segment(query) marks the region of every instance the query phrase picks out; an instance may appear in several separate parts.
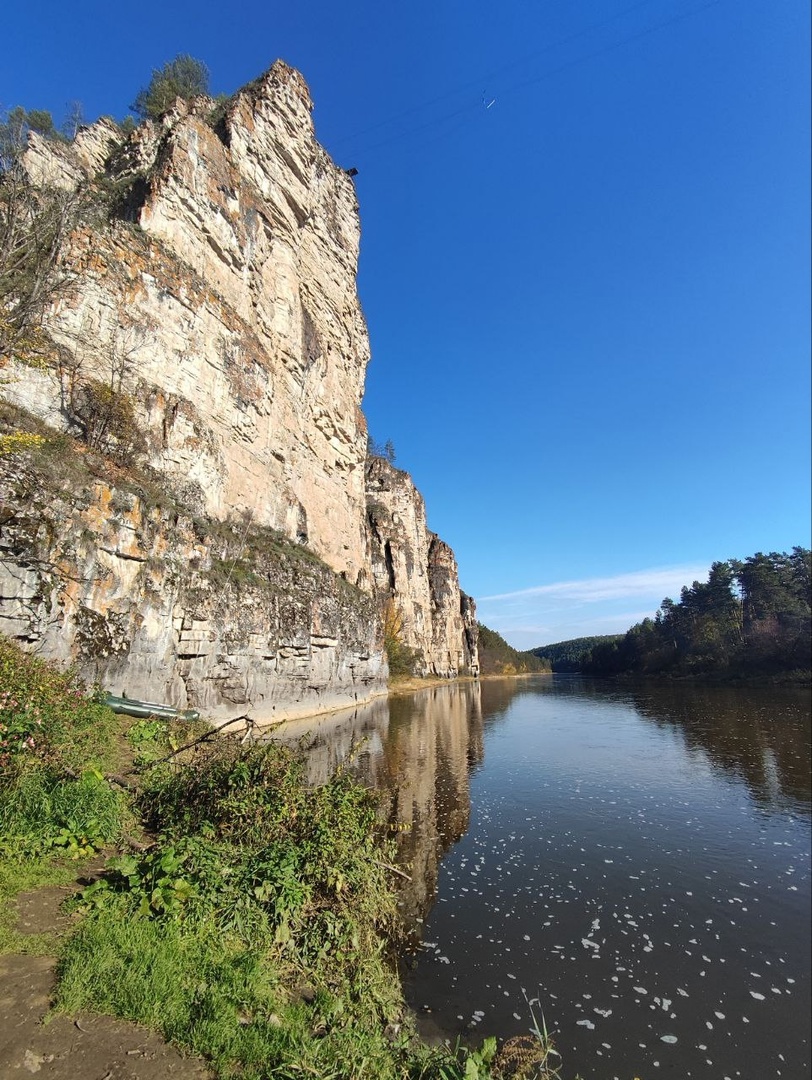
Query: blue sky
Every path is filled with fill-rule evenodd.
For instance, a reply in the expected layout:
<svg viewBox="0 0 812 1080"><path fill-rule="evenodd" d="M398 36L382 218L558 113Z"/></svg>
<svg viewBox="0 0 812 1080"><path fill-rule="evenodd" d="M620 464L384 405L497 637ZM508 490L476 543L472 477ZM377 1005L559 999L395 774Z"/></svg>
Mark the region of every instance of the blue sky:
<svg viewBox="0 0 812 1080"><path fill-rule="evenodd" d="M810 11L808 0L424 0L404 6L369 1L223 4L143 1L134 8L89 0L70 5L32 0L5 12L0 105L50 109L59 119L69 101L81 100L87 117L123 114L154 68L184 51L207 62L214 92L232 92L280 57L302 70L313 92L317 135L340 165L356 167L363 234L359 287L373 346L364 407L375 439L389 440L427 500L429 523L456 550L463 587L478 598L480 619L522 648L575 636L623 631L706 571L713 560L810 544Z"/></svg>

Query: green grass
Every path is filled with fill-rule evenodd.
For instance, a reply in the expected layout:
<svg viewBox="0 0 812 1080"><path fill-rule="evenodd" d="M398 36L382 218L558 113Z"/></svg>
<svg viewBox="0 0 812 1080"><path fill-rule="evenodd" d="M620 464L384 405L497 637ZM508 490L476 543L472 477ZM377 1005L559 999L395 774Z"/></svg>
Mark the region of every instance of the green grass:
<svg viewBox="0 0 812 1080"><path fill-rule="evenodd" d="M270 963L268 953L256 944L221 934L214 926L192 928L179 921L162 922L146 919L121 919L111 910L98 917L87 919L68 943L62 958L58 1008L70 1012L89 1008L141 1022L161 1031L165 1037L211 1060L219 1076L253 1078L290 1075L396 1077L396 1058L380 1024L359 1015L351 1000L343 999L340 988L321 986L309 1002L285 984L286 964Z"/></svg>
<svg viewBox="0 0 812 1080"><path fill-rule="evenodd" d="M0 806L0 852L41 854L56 848L76 857L92 854L119 838L126 812L123 799L98 772L89 770L77 778L60 776L55 770L46 767L25 769L5 788Z"/></svg>
<svg viewBox="0 0 812 1080"><path fill-rule="evenodd" d="M55 955L60 945L60 935L54 930L28 934L20 933L16 928L17 911L15 901L19 894L48 886L69 886L76 881L77 864L69 860L50 857L33 858L29 857L16 858L7 856L0 856L0 954L13 953L33 955Z"/></svg>
<svg viewBox="0 0 812 1080"><path fill-rule="evenodd" d="M0 838L0 858L18 859L24 855L68 854L76 859L93 853L119 837L128 812L123 798L104 778L103 771L117 765L121 757L116 736L121 725L113 712L97 703L72 671L62 672L56 666L30 656L7 639L0 639Z"/></svg>
<svg viewBox="0 0 812 1080"><path fill-rule="evenodd" d="M494 1080L498 1077L552 1078L537 1051L547 1034L520 1048L487 1040L480 1048L426 1047L419 1042L406 1009L394 962L400 927L389 864L394 856L378 813L377 796L339 770L324 786L308 787L301 757L289 748L270 745L245 748L223 737L183 749L168 762L162 758L197 733L197 727L121 719L97 704L71 673L61 673L0 639L0 843L0 950L60 954L55 1008L68 1013L89 1009L145 1024L189 1052L204 1056L224 1080L315 1077L330 1080ZM122 853L108 861L106 872L72 900L70 932L61 942L56 932L25 935L15 930L15 896L30 889L74 882L86 856L113 845ZM104 773L129 764L133 793L110 784ZM124 836L142 829L152 842L144 849L129 845Z"/></svg>
<svg viewBox="0 0 812 1080"><path fill-rule="evenodd" d="M118 838L130 816L124 797L105 780L100 770L118 764L120 757L116 736L119 724L113 713L97 704L73 673L29 656L10 641L0 638L0 889L0 952L51 954L58 948L58 933L22 934L15 929L16 911L14 900L20 893L50 885L67 886L74 882L84 860Z"/></svg>
<svg viewBox="0 0 812 1080"><path fill-rule="evenodd" d="M198 749L192 762L148 768L137 805L160 840L153 850L113 861L108 879L86 890L82 902L87 914L78 932L65 944L57 1005L68 1012L91 1007L155 1026L168 1038L212 1060L221 1075L261 1076L270 1062L280 1076L315 1069L315 1075L398 1076L398 1054L383 1031L403 1025L404 1005L397 977L386 953L396 927L396 902L383 861L390 856L378 827L375 795L340 773L320 788L307 788L300 759L285 747L240 748L223 740ZM364 1050L349 1072L345 1059L351 1048Z"/></svg>
<svg viewBox="0 0 812 1080"><path fill-rule="evenodd" d="M62 671L54 664L30 656L8 639L0 637L0 783L6 783L22 770L31 767L49 767L67 776L80 770L109 768L117 762L115 737L120 725L114 713L96 702L73 670Z"/></svg>

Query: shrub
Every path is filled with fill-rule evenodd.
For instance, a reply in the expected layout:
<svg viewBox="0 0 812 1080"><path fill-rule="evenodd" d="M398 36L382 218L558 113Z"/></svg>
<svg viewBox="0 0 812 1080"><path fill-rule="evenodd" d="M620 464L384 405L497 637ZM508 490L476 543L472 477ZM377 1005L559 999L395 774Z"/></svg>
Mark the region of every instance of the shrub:
<svg viewBox="0 0 812 1080"><path fill-rule="evenodd" d="M33 449L40 449L45 441L44 436L28 432L14 432L8 434L0 435L0 458L7 457Z"/></svg>
<svg viewBox="0 0 812 1080"><path fill-rule="evenodd" d="M54 665L29 656L8 639L0 638L0 759L0 834L3 838L1 854L14 857L24 854L41 854L56 848L75 859L90 854L119 836L125 814L122 799L103 778L100 769L112 762L116 718L111 711L97 703L72 671L62 672Z"/></svg>
<svg viewBox="0 0 812 1080"><path fill-rule="evenodd" d="M137 423L133 398L128 394L117 390L101 380L91 379L81 384L75 392L72 402L72 412L82 431L82 437L88 446L122 463L130 463L138 452L143 450L143 439Z"/></svg>
<svg viewBox="0 0 812 1080"><path fill-rule="evenodd" d="M401 678L413 675L423 667L423 657L421 651L406 644L404 640L405 632L405 620L402 612L391 598L386 603L383 614L384 648L387 656L390 678Z"/></svg>
<svg viewBox="0 0 812 1080"><path fill-rule="evenodd" d="M68 278L62 271L61 258L64 241L87 212L89 205L87 194L81 188L74 191L32 186L18 159L18 152L13 146L9 149L0 121L0 366L12 355L23 362L39 366L53 361L55 349L42 325L44 313L67 284Z"/></svg>
<svg viewBox="0 0 812 1080"><path fill-rule="evenodd" d="M112 860L106 877L85 890L79 902L87 915L64 949L58 993L60 1007L69 1010L91 1007L157 1026L169 1037L210 1058L219 1075L249 1077L309 1075L404 1077L403 1054L384 1034L385 1024L402 1022L403 1004L396 974L387 959L386 946L396 924L396 903L384 859L391 857L377 825L377 797L341 772L319 788L308 788L299 754L276 745L244 749L220 740L181 765L149 768L140 806L161 836L153 849ZM366 1064L356 1069L359 1051Z"/></svg>
<svg viewBox="0 0 812 1080"><path fill-rule="evenodd" d="M187 99L208 93L209 73L205 64L187 54L180 54L173 60L166 63L162 68L154 70L149 85L139 91L131 107L136 114L144 119L157 119L170 108L178 97Z"/></svg>
<svg viewBox="0 0 812 1080"><path fill-rule="evenodd" d="M104 764L111 753L112 733L115 727L115 716L96 701L72 668L62 672L55 664L32 657L7 638L0 637L0 783L30 761L49 766L58 773L73 772Z"/></svg>
<svg viewBox="0 0 812 1080"><path fill-rule="evenodd" d="M376 857L383 840L377 824L377 796L340 772L319 789L306 786L302 758L289 748L267 745L244 749L220 743L201 752L192 764L154 768L141 795L140 805L150 826L164 836L164 849L183 854L184 876L196 884L201 903L223 926L232 924L234 912L241 911L246 925L263 926L274 943L288 945L304 957L342 949L359 936L394 933L395 915L384 870ZM230 867L224 876L211 871L212 858ZM140 878L153 872L147 864L135 871Z"/></svg>

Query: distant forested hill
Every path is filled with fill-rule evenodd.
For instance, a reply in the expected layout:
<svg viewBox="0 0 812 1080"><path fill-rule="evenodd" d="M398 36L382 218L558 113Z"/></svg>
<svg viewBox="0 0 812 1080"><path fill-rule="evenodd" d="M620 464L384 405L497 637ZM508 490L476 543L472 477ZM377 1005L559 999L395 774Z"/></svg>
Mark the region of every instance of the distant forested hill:
<svg viewBox="0 0 812 1080"><path fill-rule="evenodd" d="M485 675L508 675L538 672L542 673L551 671L550 665L528 652L519 651L511 647L499 634L480 623L478 644L481 673Z"/></svg>
<svg viewBox="0 0 812 1080"><path fill-rule="evenodd" d="M597 645L610 645L614 642L621 640L623 635L603 635L577 638L539 647L530 651L537 657L545 659L549 661L554 672L576 672L581 671L584 658Z"/></svg>

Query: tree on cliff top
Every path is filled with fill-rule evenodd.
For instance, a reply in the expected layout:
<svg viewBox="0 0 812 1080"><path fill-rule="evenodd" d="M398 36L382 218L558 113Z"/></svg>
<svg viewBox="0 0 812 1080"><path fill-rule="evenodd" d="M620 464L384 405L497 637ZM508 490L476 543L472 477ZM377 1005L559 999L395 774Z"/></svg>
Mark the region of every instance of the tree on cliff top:
<svg viewBox="0 0 812 1080"><path fill-rule="evenodd" d="M7 111L0 112L0 171L6 173L16 165L27 146L29 132L33 130L47 139L56 140L62 138L55 126L51 113L45 110L28 110L19 105Z"/></svg>
<svg viewBox="0 0 812 1080"><path fill-rule="evenodd" d="M204 63L187 54L181 54L161 68L153 71L151 81L147 87L141 89L130 107L143 119L157 119L170 108L178 97L187 99L208 93L209 83L209 71Z"/></svg>
<svg viewBox="0 0 812 1080"><path fill-rule="evenodd" d="M52 344L43 333L41 325L43 314L67 279L60 269L60 255L65 239L76 225L85 204L84 191L33 186L22 161L31 130L48 139L60 139L50 113L42 110L26 110L20 105L6 113L0 113L0 368L6 365L12 355L26 363L41 364L52 352Z"/></svg>

